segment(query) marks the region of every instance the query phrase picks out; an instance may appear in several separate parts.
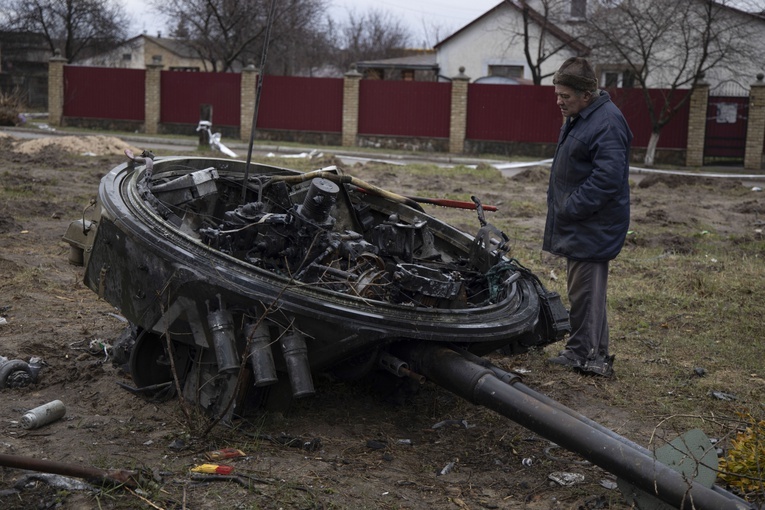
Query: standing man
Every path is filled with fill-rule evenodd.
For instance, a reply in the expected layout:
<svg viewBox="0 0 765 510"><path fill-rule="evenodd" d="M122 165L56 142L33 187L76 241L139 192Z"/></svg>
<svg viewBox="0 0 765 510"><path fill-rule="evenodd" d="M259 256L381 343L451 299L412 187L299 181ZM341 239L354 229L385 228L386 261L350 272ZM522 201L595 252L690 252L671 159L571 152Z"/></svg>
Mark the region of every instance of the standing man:
<svg viewBox="0 0 765 510"><path fill-rule="evenodd" d="M574 57L564 62L554 76L555 94L565 121L561 131L552 166L548 192L548 208L543 245L544 250L567 258L567 287L570 309L571 332L565 349L547 362L609 378L613 373L613 356L609 354L609 335L606 311L608 264L621 251L629 225L629 157L632 134L620 110L614 105L606 91L598 90L594 70L584 58Z"/></svg>

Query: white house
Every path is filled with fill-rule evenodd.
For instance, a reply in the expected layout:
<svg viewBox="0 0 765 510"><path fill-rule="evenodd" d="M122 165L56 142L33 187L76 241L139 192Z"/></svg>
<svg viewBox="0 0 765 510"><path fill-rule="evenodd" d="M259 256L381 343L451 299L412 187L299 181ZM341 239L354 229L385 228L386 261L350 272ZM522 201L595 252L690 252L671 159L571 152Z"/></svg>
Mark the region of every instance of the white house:
<svg viewBox="0 0 765 510"><path fill-rule="evenodd" d="M467 76L474 80L486 76L503 76L532 79L531 71L524 52L524 25L526 25L530 51L534 55L539 52L548 56L541 65L541 75L552 74L564 60L572 56L586 56L594 64L602 86L632 86L635 82L627 64L617 53L597 49L594 39L587 35L593 14L600 10L618 7L622 0L526 0L526 24L524 20L523 2L516 0L502 2L435 45L435 60L440 76L447 79L457 75L462 67ZM714 34L723 45L735 46L742 51L729 51L704 75L713 93L745 93L758 74L765 72L765 52L756 49L765 47L765 12L751 13L731 7L729 0L719 0L714 6ZM699 57L695 46L685 52L680 32L668 30L654 50L654 61L647 78L648 87L667 87L673 71ZM690 8L679 12L702 17L710 4L705 0L688 0L684 2L667 2L667 6L676 5L682 8L696 5L695 15ZM658 0L636 0L655 10L662 6ZM702 31L704 20L698 17L698 32ZM542 79L541 84L551 84L551 76Z"/></svg>
<svg viewBox="0 0 765 510"><path fill-rule="evenodd" d="M162 64L166 70L189 71L204 71L212 69L189 45L175 39L143 34L132 38L111 51L100 54L78 62L78 65L112 67L134 69L144 69L149 64Z"/></svg>
<svg viewBox="0 0 765 510"><path fill-rule="evenodd" d="M457 75L464 66L464 73L473 80L488 76L500 76L512 78L532 79L532 74L524 52L524 14L519 2L502 2L435 45L437 62L441 77L450 78ZM529 4L527 24L531 50L536 51L541 37L545 37L541 47L551 55L545 62L543 72L552 74L567 58L574 56L587 56L590 51L588 47L556 23L552 16L546 17ZM552 84L552 76L542 79L542 84Z"/></svg>

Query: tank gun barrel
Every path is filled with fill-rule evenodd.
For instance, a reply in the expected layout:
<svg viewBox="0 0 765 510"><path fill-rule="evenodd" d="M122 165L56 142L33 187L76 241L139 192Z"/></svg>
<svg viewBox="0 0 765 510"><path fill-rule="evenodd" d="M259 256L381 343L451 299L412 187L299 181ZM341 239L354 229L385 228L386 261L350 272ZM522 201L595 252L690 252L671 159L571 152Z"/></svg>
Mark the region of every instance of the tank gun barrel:
<svg viewBox="0 0 765 510"><path fill-rule="evenodd" d="M752 510L752 505L721 489L709 488L691 481L681 473L654 459L650 452L600 425L521 384L518 377L485 363L475 362L482 359L469 355L465 356L448 348L425 344L411 347L409 352L399 354L417 371L439 386L475 404L489 408L586 459L674 508L704 510Z"/></svg>

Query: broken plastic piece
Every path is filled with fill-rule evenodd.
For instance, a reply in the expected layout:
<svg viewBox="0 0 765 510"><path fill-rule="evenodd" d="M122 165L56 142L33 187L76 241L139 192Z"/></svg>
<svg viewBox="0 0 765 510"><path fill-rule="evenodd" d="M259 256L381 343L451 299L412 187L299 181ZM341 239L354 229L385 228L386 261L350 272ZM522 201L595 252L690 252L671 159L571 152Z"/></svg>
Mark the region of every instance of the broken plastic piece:
<svg viewBox="0 0 765 510"><path fill-rule="evenodd" d="M202 464L197 466L196 466L191 469L192 472L214 474L218 474L227 475L233 472L234 468L232 466L215 464Z"/></svg>

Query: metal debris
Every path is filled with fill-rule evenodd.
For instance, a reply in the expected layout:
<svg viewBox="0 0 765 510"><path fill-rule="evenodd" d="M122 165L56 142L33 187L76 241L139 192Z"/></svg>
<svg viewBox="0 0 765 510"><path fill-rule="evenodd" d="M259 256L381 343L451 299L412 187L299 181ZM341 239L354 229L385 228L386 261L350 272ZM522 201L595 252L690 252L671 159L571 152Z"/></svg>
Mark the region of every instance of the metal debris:
<svg viewBox="0 0 765 510"><path fill-rule="evenodd" d="M578 473L564 472L553 472L548 475L548 478L562 486L571 486L580 483L584 482L585 478L584 475Z"/></svg>
<svg viewBox="0 0 765 510"><path fill-rule="evenodd" d="M42 358L36 357L29 358L29 363L19 359L13 360L0 356L0 389L5 388L19 388L28 386L36 382L40 371L45 364Z"/></svg>
<svg viewBox="0 0 765 510"><path fill-rule="evenodd" d="M456 426L461 427L465 429L469 429L475 427L475 425L470 425L466 419L459 420L455 419L447 419L434 424L431 428L435 430L447 426Z"/></svg>
<svg viewBox="0 0 765 510"><path fill-rule="evenodd" d="M438 472L438 476L441 476L446 475L453 471L456 465L456 461L451 461L453 462L450 462L443 468Z"/></svg>

